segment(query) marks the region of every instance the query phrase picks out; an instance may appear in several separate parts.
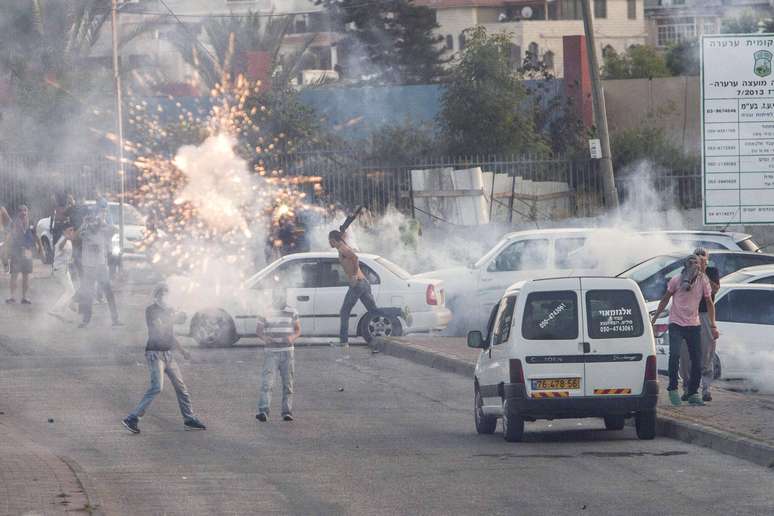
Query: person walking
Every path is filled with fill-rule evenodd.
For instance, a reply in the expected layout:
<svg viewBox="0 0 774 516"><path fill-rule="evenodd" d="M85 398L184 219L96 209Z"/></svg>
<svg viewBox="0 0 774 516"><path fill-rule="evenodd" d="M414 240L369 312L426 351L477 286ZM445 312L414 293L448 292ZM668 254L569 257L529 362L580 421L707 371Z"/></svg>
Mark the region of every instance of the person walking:
<svg viewBox="0 0 774 516"><path fill-rule="evenodd" d="M62 293L48 313L53 316L61 318L66 308L72 300L75 291L71 277L70 268L72 261L73 248L72 243L75 236L75 231L73 226L68 223L63 223L61 236L54 246L54 254L52 268L52 276L62 289Z"/></svg>
<svg viewBox="0 0 774 516"><path fill-rule="evenodd" d="M706 402L712 401L710 387L714 379L714 358L716 350L717 339L713 337L711 324L705 299L701 300L699 307L699 314L701 327L700 334L702 371L701 380L702 400ZM706 275L711 287L713 303L720 286L720 276L717 268L709 266L709 252L703 248L697 248L694 253L699 259L702 272ZM681 348L680 374L683 379L684 393L682 400L687 402L687 386L690 380L691 361L687 348L684 344Z"/></svg>
<svg viewBox="0 0 774 516"><path fill-rule="evenodd" d="M685 340L691 361L691 370L687 390L687 401L693 405L703 405L704 403L698 395L698 390L701 374L701 357L699 304L703 298L706 302L712 335L717 338L718 334L715 322L715 310L710 283L705 274L701 272L700 258L693 254L686 258L681 273L673 277L668 283L666 291L653 315L652 322L654 326L659 316L671 299L672 303L669 312L669 379L668 392L671 403L676 406L681 405L681 398L678 392L678 379L681 345Z"/></svg>
<svg viewBox="0 0 774 516"><path fill-rule="evenodd" d="M85 218L79 233L82 242L81 257L83 274L80 283L80 289L79 293L82 321L78 328L86 328L91 321L95 290L100 288L108 302L113 326L121 326L118 313L114 294L112 289L107 262L107 246L115 231L115 227L108 224L106 220L107 214L107 203L98 204L95 213Z"/></svg>
<svg viewBox="0 0 774 516"><path fill-rule="evenodd" d="M22 275L22 291L21 304L31 304L29 297L29 276L33 270L33 252L41 253L41 245L29 221L29 208L25 205L21 205L17 211L17 215L12 224L9 236L7 241L10 264L10 296L5 302L9 304L16 303L16 295L18 276Z"/></svg>
<svg viewBox="0 0 774 516"><path fill-rule="evenodd" d="M286 290L282 288L275 288L272 292L272 308L265 319L259 319L256 329L257 336L265 342L265 352L261 378L260 394L256 419L262 422L268 421L270 410L271 395L273 388L275 371L279 371L283 389L282 406L282 417L284 421L294 421L292 407L294 388L294 343L301 334L301 328L299 316L296 309L287 305Z"/></svg>
<svg viewBox="0 0 774 516"><path fill-rule="evenodd" d="M168 304L169 287L163 282L154 287L152 294L153 303L147 307L145 312L148 331L148 338L145 351L145 356L150 374L150 385L139 404L127 417L122 420L122 424L132 433L140 433L139 422L157 395L163 391L165 373L174 387L185 430L205 430L206 426L196 417L193 410L190 396L173 353L177 349L187 361L191 356L180 344L174 334L175 312Z"/></svg>

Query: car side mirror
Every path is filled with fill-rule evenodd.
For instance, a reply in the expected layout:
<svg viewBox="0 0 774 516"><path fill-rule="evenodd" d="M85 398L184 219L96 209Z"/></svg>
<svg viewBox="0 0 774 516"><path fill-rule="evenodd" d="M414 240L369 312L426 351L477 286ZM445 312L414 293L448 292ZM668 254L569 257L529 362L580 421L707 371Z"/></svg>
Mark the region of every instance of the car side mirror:
<svg viewBox="0 0 774 516"><path fill-rule="evenodd" d="M485 347L484 339L482 333L479 331L470 331L467 336L467 343L468 347L478 349L484 349Z"/></svg>

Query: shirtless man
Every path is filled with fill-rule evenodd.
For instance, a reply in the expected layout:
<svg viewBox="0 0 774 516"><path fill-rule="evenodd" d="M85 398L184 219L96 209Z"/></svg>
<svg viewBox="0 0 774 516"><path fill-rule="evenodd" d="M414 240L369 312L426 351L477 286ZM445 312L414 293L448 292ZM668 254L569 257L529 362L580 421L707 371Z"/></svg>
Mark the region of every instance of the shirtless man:
<svg viewBox="0 0 774 516"><path fill-rule="evenodd" d="M359 266L359 261L357 255L345 241L342 232L333 230L329 234L329 245L338 251L341 265L347 275L349 283L349 288L345 296L340 313L340 341L342 345L348 345L348 337L350 312L359 299L369 312L378 314L382 311L376 306L369 283Z"/></svg>

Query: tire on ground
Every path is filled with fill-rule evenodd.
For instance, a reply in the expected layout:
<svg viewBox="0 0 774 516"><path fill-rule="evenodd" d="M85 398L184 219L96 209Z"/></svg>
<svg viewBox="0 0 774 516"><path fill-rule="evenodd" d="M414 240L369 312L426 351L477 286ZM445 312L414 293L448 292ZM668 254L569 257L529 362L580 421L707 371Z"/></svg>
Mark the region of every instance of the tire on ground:
<svg viewBox="0 0 774 516"><path fill-rule="evenodd" d="M483 414L482 409L483 402L479 391L478 386L475 387L474 402L474 417L477 433L482 434L491 434L495 431L497 423L497 417Z"/></svg>
<svg viewBox="0 0 774 516"><path fill-rule="evenodd" d="M399 320L395 317L366 314L361 321L359 325L359 329L358 333L369 343L376 337L397 337L402 336L402 326Z"/></svg>
<svg viewBox="0 0 774 516"><path fill-rule="evenodd" d="M515 409L511 407L509 401L505 400L503 404L503 433L504 439L508 442L520 442L523 438L525 422Z"/></svg>
<svg viewBox="0 0 774 516"><path fill-rule="evenodd" d="M234 323L230 316L223 310L212 310L210 311L197 313L192 319L190 332L195 341L202 347L225 347L233 345L238 339Z"/></svg>
<svg viewBox="0 0 774 516"><path fill-rule="evenodd" d="M638 438L642 440L653 440L656 434L656 414L655 410L648 410L644 411L638 412L635 415L635 427Z"/></svg>
<svg viewBox="0 0 774 516"><path fill-rule="evenodd" d="M610 416L605 416L604 421L606 429L615 431L624 429L625 423L625 417L622 415L612 415Z"/></svg>

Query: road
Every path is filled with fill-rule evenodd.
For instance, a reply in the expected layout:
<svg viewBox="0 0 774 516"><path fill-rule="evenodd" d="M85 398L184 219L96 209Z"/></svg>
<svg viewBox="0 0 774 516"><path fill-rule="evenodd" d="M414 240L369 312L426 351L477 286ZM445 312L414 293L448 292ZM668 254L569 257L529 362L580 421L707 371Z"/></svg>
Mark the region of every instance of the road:
<svg viewBox="0 0 774 516"><path fill-rule="evenodd" d="M715 452L670 440L638 441L632 429L606 433L600 420L528 423L526 443L506 444L500 435L476 436L471 415L471 383L463 378L355 347L343 361L338 350L321 346L297 349L295 422L285 423L276 416L263 425L254 419L262 351L256 348L193 350L193 360L181 364L198 413L209 429L204 432L184 432L172 389L165 390L141 422L141 435L130 435L119 423L146 389L147 373L142 356L144 328L139 324L144 295L125 293L121 296L127 327L116 331L106 326L104 308L98 307L96 327L82 331L42 314L41 307L2 307L0 322L0 418L55 454L75 461L90 477L93 494L105 514L622 514L770 514L774 505L774 472Z"/></svg>

